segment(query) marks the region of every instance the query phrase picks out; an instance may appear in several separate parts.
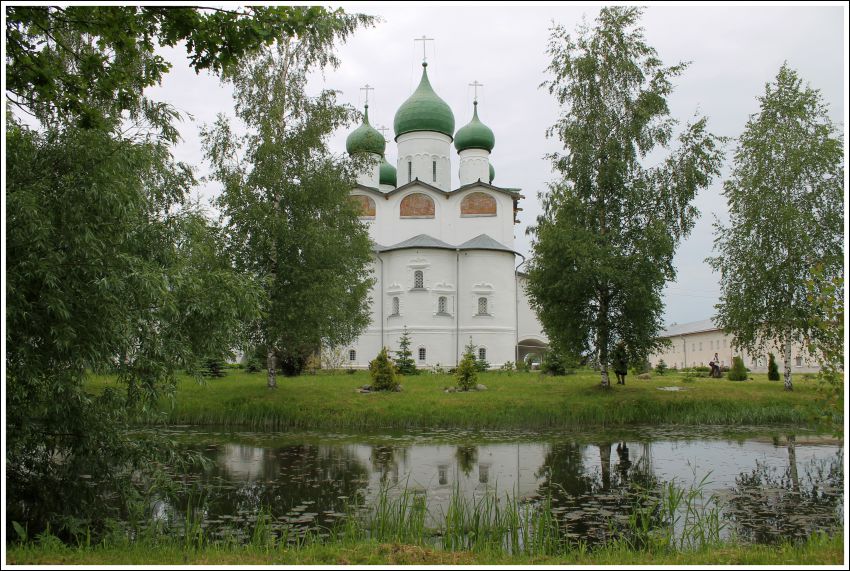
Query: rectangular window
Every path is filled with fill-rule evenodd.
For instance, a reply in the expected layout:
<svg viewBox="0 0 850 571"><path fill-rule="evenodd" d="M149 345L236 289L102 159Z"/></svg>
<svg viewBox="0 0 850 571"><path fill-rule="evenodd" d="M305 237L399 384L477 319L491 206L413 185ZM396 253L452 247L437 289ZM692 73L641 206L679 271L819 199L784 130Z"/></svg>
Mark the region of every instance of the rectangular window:
<svg viewBox="0 0 850 571"><path fill-rule="evenodd" d="M426 349L424 348L419 348L419 360L421 361L425 361L426 359Z"/></svg>
<svg viewBox="0 0 850 571"><path fill-rule="evenodd" d="M692 351L696 351L696 344L694 343L692 343Z"/></svg>
<svg viewBox="0 0 850 571"><path fill-rule="evenodd" d="M437 162L433 160L432 165L432 178L433 182L437 182Z"/></svg>
<svg viewBox="0 0 850 571"><path fill-rule="evenodd" d="M481 347L483 348L479 348L478 354L479 352L478 358L479 360L484 361L486 360L486 348Z"/></svg>
<svg viewBox="0 0 850 571"><path fill-rule="evenodd" d="M408 182L411 182L412 180L412 161L408 161L407 166L408 164Z"/></svg>
<svg viewBox="0 0 850 571"><path fill-rule="evenodd" d="M699 342L699 350L702 350L703 349L702 342Z"/></svg>
<svg viewBox="0 0 850 571"><path fill-rule="evenodd" d="M714 347L714 341L712 340L710 340L710 349L713 349Z"/></svg>
<svg viewBox="0 0 850 571"><path fill-rule="evenodd" d="M349 353L349 360L352 361L356 361L356 351L354 350L350 350Z"/></svg>
<svg viewBox="0 0 850 571"><path fill-rule="evenodd" d="M802 356L797 356L796 359L796 366L798 367L802 367L803 365L803 360Z"/></svg>

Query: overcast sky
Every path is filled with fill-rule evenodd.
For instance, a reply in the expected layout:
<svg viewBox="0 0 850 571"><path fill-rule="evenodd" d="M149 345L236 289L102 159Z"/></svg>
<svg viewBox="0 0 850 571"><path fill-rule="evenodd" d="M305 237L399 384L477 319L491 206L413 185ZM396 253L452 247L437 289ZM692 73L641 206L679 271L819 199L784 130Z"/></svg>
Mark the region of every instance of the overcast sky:
<svg viewBox="0 0 850 571"><path fill-rule="evenodd" d="M546 140L545 131L559 115L555 101L539 84L546 79L548 60L545 50L552 21L574 31L585 17L591 24L600 6L439 6L431 5L344 4L346 11L373 14L383 18L374 28L359 31L338 51L343 65L313 80L313 89L331 88L341 91L341 100L362 108L364 83L376 88L370 94L370 118L372 125L392 127L395 111L416 87L421 73L422 43L413 40L424 35L436 41L428 43L429 78L436 92L453 108L457 129L471 119L473 79L485 84L479 93L480 119L494 131L497 142L490 159L496 170L495 185L522 188L520 223L515 227L516 249L528 255L530 243L525 231L540 212L538 194L554 176L544 155L559 148L556 140ZM847 12L842 6L678 6L650 5L642 21L648 43L653 46L666 66L681 61L693 62L679 79L669 102L672 116L685 122L698 112L708 117L713 133L733 137L739 135L748 117L759 109L757 100L785 60L813 87L821 91L833 119L844 132L846 41L844 28ZM675 259L679 280L665 288L666 323L681 323L710 318L719 296L718 278L703 260L712 253L712 222L715 216L725 221L728 212L719 179L695 199L702 215L690 237L680 246ZM149 91L154 98L168 101L195 118L182 124L184 142L177 151L178 158L198 166L204 162L197 130L220 112L232 115L231 91L208 74L197 75L188 68L183 50L170 50L165 53L175 66L160 87ZM344 153L346 132L338 132L332 138L332 148ZM392 132L388 131L387 159L395 165L396 156ZM216 187L208 184L199 193L204 201L216 193ZM453 156L453 185L457 185L457 156ZM728 157L724 175L730 171Z"/></svg>

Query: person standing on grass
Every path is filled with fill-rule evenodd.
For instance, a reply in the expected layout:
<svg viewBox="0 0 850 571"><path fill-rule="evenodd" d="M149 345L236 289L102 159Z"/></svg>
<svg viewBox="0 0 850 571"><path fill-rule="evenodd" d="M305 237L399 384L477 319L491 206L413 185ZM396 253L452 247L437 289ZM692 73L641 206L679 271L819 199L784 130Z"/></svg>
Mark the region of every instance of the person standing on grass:
<svg viewBox="0 0 850 571"><path fill-rule="evenodd" d="M713 360L709 363L711 370L710 376L713 378L720 378L720 373L719 358L718 353L715 353Z"/></svg>
<svg viewBox="0 0 850 571"><path fill-rule="evenodd" d="M628 363L628 358L624 342L620 341L616 346L613 353L613 359L614 371L617 378L617 384L625 385L625 377L627 373Z"/></svg>

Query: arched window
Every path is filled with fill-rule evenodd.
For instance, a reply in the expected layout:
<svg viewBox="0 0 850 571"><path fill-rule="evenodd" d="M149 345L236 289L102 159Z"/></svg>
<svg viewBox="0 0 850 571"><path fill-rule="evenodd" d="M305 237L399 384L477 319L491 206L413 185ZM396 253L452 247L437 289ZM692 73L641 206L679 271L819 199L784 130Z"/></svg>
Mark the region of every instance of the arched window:
<svg viewBox="0 0 850 571"><path fill-rule="evenodd" d="M486 361L486 348L482 347L479 347L478 352L478 360L482 361Z"/></svg>
<svg viewBox="0 0 850 571"><path fill-rule="evenodd" d="M356 361L356 350L350 350L349 353L349 360L352 361Z"/></svg>
<svg viewBox="0 0 850 571"><path fill-rule="evenodd" d="M399 296L398 298L397 296L392 298L392 311L391 315L394 316L398 316L400 312L400 307Z"/></svg>
<svg viewBox="0 0 850 571"><path fill-rule="evenodd" d="M416 270L414 273L414 289L424 289L424 281L423 272L420 270Z"/></svg>
<svg viewBox="0 0 850 571"><path fill-rule="evenodd" d="M407 165L408 167L408 182L411 182L412 180L412 161L408 161Z"/></svg>
<svg viewBox="0 0 850 571"><path fill-rule="evenodd" d="M435 160L433 161L432 162L432 181L435 182L437 181L437 161Z"/></svg>
<svg viewBox="0 0 850 571"><path fill-rule="evenodd" d="M444 314L447 313L447 299L445 296L441 296L438 300L438 313Z"/></svg>
<svg viewBox="0 0 850 571"><path fill-rule="evenodd" d="M482 192L472 192L463 198L460 208L462 217L477 217L496 216L497 212L497 204L495 198L489 194Z"/></svg>
<svg viewBox="0 0 850 571"><path fill-rule="evenodd" d="M488 315L488 301L486 297L478 297L478 315Z"/></svg>
<svg viewBox="0 0 850 571"><path fill-rule="evenodd" d="M418 351L419 361L425 361L426 359L426 350L424 347L420 347Z"/></svg>
<svg viewBox="0 0 850 571"><path fill-rule="evenodd" d="M428 195L421 193L413 193L406 196L401 200L400 207L400 218L435 218L435 205L433 199Z"/></svg>
<svg viewBox="0 0 850 571"><path fill-rule="evenodd" d="M374 200L370 197L363 195L353 195L350 197L359 210L359 218L374 219L376 214L376 205Z"/></svg>

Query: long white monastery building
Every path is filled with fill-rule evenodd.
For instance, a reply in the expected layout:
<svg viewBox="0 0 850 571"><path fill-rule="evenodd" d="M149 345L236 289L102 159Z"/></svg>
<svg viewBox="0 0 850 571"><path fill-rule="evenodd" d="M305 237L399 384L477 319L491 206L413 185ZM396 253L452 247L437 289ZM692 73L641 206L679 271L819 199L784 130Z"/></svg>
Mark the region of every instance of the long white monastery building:
<svg viewBox="0 0 850 571"><path fill-rule="evenodd" d="M346 146L349 154L366 154L372 164L360 174L351 196L360 206L363 220L367 222L375 251L373 273L376 280L371 293L372 319L370 326L345 352L350 367L364 368L384 346L396 351L404 327L408 328L413 356L420 367L457 365L469 340L478 347L476 357L487 360L493 368L540 352L549 343L525 293L521 254L514 252L514 230L519 201L523 198L518 189L493 185L494 169L489 159L496 140L492 131L478 119L476 100L471 121L455 133L455 119L450 107L432 90L427 73L425 62L419 87L400 107L393 118L398 167L394 167L385 160L386 140L369 124L367 103L363 123L347 137ZM458 154L460 187L451 189L452 155Z"/></svg>

